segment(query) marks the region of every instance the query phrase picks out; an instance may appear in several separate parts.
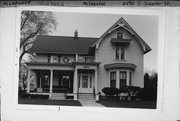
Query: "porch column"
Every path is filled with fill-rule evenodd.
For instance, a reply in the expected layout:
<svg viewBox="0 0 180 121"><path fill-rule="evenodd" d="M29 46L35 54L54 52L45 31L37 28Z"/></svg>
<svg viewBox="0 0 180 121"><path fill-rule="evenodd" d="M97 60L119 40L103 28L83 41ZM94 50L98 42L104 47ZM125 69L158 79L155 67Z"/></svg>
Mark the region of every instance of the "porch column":
<svg viewBox="0 0 180 121"><path fill-rule="evenodd" d="M27 93L31 92L30 91L30 69L28 69L28 73L27 84Z"/></svg>
<svg viewBox="0 0 180 121"><path fill-rule="evenodd" d="M75 54L75 60L77 63L78 59L78 54Z"/></svg>
<svg viewBox="0 0 180 121"><path fill-rule="evenodd" d="M52 93L53 83L53 69L51 69L50 72L50 93Z"/></svg>
<svg viewBox="0 0 180 121"><path fill-rule="evenodd" d="M77 70L77 68L75 66L74 73L74 77L73 81L74 79L73 86L73 90L74 96L74 100L77 100L78 86L77 73L78 75Z"/></svg>
<svg viewBox="0 0 180 121"><path fill-rule="evenodd" d="M119 86L120 76L119 78L120 73L119 75L119 70L116 70L116 88L120 89L118 88L120 88Z"/></svg>
<svg viewBox="0 0 180 121"><path fill-rule="evenodd" d="M127 78L126 77L127 81L126 79L126 85L129 86L129 71L126 71L127 75L126 74Z"/></svg>
<svg viewBox="0 0 180 121"><path fill-rule="evenodd" d="M97 72L99 70L95 69L95 96L96 94L95 98L97 102L99 99L98 90L97 79L97 75L98 77Z"/></svg>

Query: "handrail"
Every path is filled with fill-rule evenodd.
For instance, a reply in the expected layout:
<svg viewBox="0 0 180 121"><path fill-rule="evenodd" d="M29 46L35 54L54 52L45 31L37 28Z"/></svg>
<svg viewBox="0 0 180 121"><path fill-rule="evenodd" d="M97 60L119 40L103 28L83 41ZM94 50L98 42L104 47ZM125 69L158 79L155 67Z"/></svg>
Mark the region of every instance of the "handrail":
<svg viewBox="0 0 180 121"><path fill-rule="evenodd" d="M95 61L95 57L93 56L78 56L78 62L94 62Z"/></svg>

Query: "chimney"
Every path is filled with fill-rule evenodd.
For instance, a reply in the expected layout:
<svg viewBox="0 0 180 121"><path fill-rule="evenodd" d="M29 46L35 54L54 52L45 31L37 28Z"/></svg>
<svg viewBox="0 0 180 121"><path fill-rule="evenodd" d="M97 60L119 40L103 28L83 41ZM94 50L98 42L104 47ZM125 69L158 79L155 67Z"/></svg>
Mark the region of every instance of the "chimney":
<svg viewBox="0 0 180 121"><path fill-rule="evenodd" d="M78 39L78 32L79 31L75 30L74 35L74 39Z"/></svg>

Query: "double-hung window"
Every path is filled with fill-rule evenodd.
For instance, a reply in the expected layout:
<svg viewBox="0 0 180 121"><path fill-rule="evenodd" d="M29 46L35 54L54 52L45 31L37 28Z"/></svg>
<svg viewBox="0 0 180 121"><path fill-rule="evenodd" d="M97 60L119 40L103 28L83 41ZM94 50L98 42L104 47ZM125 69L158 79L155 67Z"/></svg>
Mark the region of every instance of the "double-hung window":
<svg viewBox="0 0 180 121"><path fill-rule="evenodd" d="M116 86L116 72L110 72L110 87L115 88Z"/></svg>
<svg viewBox="0 0 180 121"><path fill-rule="evenodd" d="M119 76L120 80L120 84L119 82L120 85L119 85L120 89L124 89L126 85L126 81L127 77L126 71L120 71Z"/></svg>

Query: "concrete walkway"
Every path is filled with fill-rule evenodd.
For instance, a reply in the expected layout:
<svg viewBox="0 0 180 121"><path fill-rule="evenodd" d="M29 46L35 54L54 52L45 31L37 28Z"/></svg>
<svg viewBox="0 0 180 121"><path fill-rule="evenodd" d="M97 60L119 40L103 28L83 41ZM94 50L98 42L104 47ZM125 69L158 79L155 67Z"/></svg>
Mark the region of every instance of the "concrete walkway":
<svg viewBox="0 0 180 121"><path fill-rule="evenodd" d="M81 104L82 106L91 107L106 107L102 105L93 100L78 100Z"/></svg>

